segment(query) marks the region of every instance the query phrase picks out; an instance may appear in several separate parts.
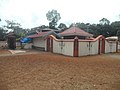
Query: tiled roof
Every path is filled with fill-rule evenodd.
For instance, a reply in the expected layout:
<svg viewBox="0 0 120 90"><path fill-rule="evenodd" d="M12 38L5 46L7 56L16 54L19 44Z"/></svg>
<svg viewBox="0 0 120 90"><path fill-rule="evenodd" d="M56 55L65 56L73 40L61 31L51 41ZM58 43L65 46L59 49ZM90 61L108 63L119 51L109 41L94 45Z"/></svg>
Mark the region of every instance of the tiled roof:
<svg viewBox="0 0 120 90"><path fill-rule="evenodd" d="M110 36L112 37L108 37L105 39L110 40L118 40L118 37L116 36Z"/></svg>
<svg viewBox="0 0 120 90"><path fill-rule="evenodd" d="M7 35L7 37L15 37L17 35L13 32L9 32Z"/></svg>
<svg viewBox="0 0 120 90"><path fill-rule="evenodd" d="M28 36L28 38L34 38L41 37L49 33L50 32L38 32L40 33Z"/></svg>
<svg viewBox="0 0 120 90"><path fill-rule="evenodd" d="M87 32L86 32L83 30L75 26L73 27L72 27L66 30L61 33L59 33L63 36L69 36L73 35L82 36L93 36L93 35Z"/></svg>
<svg viewBox="0 0 120 90"><path fill-rule="evenodd" d="M45 32L38 32L38 34L33 34L35 35L26 36L29 38L33 38L44 37L44 38L50 35L54 35L55 36L60 37L58 34L53 31L49 31Z"/></svg>

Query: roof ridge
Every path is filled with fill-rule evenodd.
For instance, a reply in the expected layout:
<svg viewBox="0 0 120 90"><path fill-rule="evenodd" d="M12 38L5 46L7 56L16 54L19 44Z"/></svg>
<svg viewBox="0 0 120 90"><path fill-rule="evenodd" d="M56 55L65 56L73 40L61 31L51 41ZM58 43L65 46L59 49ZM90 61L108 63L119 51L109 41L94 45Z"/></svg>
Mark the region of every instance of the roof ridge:
<svg viewBox="0 0 120 90"><path fill-rule="evenodd" d="M88 36L94 36L88 32L87 32L76 26L74 26L66 30L61 33L63 35L75 35Z"/></svg>
<svg viewBox="0 0 120 90"><path fill-rule="evenodd" d="M74 33L76 33L76 29L74 25Z"/></svg>

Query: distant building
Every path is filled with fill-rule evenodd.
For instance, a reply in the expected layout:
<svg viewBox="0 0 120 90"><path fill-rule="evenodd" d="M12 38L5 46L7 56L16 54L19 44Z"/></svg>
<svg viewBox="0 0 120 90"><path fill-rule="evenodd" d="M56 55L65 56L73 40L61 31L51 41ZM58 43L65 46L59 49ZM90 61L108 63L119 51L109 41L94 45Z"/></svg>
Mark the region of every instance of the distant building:
<svg viewBox="0 0 120 90"><path fill-rule="evenodd" d="M116 36L110 36L112 37L107 37L106 40L111 41L117 41L118 39L118 37Z"/></svg>
<svg viewBox="0 0 120 90"><path fill-rule="evenodd" d="M37 32L36 30L37 34L35 34L28 36L28 38L32 38L33 49L34 48L38 48L42 50L45 50L46 45L45 38L49 36L50 35L52 35L59 39L63 37L65 39L74 39L77 35L78 39L88 39L93 37L93 35L86 32L85 31L74 26L75 27L72 27L66 30L61 33L59 32L62 30L56 30L48 28L42 29L38 31Z"/></svg>
<svg viewBox="0 0 120 90"><path fill-rule="evenodd" d="M93 38L93 35L75 26L72 27L60 33L56 33L55 31L51 29L52 30L45 30L41 31L36 34L29 36L28 37L28 38L32 38L33 41L32 42L33 48L38 48L45 51L61 54L65 55L72 56L76 57L81 56L94 55L108 53L117 52L118 48L118 45L117 40L112 41L112 42L106 39L105 38L103 35L99 35L97 38Z"/></svg>
<svg viewBox="0 0 120 90"><path fill-rule="evenodd" d="M75 26L72 27L60 33L61 36L65 39L74 39L76 36L80 39L86 39L94 37L93 36L93 35L87 32L86 32L83 30Z"/></svg>
<svg viewBox="0 0 120 90"><path fill-rule="evenodd" d="M110 36L112 37L107 37L106 40L112 43L113 42L118 41L118 49L120 49L120 42L118 40L118 36Z"/></svg>
<svg viewBox="0 0 120 90"><path fill-rule="evenodd" d="M7 36L7 40L8 48L11 49L15 49L16 47L16 36L14 32L9 32Z"/></svg>
<svg viewBox="0 0 120 90"><path fill-rule="evenodd" d="M32 39L33 48L39 48L41 50L45 50L46 45L45 40L45 38L49 36L49 35L53 35L58 38L60 38L60 36L52 29L44 29L39 32L36 33L38 34L31 35L27 37Z"/></svg>

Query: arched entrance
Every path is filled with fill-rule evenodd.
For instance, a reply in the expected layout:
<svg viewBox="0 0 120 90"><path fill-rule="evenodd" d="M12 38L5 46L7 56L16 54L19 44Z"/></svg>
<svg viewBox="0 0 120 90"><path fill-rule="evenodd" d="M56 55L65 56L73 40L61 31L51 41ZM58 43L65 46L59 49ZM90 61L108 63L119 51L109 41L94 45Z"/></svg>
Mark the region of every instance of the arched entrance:
<svg viewBox="0 0 120 90"><path fill-rule="evenodd" d="M49 52L53 52L53 38L49 37L47 39L47 51Z"/></svg>
<svg viewBox="0 0 120 90"><path fill-rule="evenodd" d="M73 55L74 57L78 57L78 51L79 47L78 49L79 45L78 39L77 36L74 40L74 48Z"/></svg>
<svg viewBox="0 0 120 90"><path fill-rule="evenodd" d="M105 37L104 39L103 37L99 39L99 43L98 46L99 44L98 48L99 46L98 50L98 54L102 54L105 53Z"/></svg>

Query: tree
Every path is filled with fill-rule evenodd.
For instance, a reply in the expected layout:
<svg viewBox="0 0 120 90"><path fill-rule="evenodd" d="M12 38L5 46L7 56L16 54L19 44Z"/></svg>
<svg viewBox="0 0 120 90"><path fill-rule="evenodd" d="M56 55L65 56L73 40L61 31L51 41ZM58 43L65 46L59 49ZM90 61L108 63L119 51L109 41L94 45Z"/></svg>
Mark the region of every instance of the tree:
<svg viewBox="0 0 120 90"><path fill-rule="evenodd" d="M5 20L7 24L7 26L5 26L6 28L11 29L15 32L14 33L18 34L19 33L18 30L19 29L21 25L20 24L13 21L7 20Z"/></svg>
<svg viewBox="0 0 120 90"><path fill-rule="evenodd" d="M109 25L110 23L111 22L107 19L105 18L101 18L103 19L99 20L100 24L105 25L105 24Z"/></svg>
<svg viewBox="0 0 120 90"><path fill-rule="evenodd" d="M115 37L116 35L118 30L120 30L120 21L116 21L111 23L112 31L112 33Z"/></svg>
<svg viewBox="0 0 120 90"><path fill-rule="evenodd" d="M7 20L5 20L7 24L5 27L9 29L12 29L15 34L17 35L17 39L18 38L25 36L26 32L26 29L21 28L21 25L20 24L13 21Z"/></svg>
<svg viewBox="0 0 120 90"><path fill-rule="evenodd" d="M96 24L92 24L89 26L90 32L91 33L95 36L93 37L98 37L96 36L100 35L99 29L100 30L98 26Z"/></svg>
<svg viewBox="0 0 120 90"><path fill-rule="evenodd" d="M0 28L0 41L3 40L5 40L5 38L7 30L4 30L1 26Z"/></svg>
<svg viewBox="0 0 120 90"><path fill-rule="evenodd" d="M90 27L90 23L85 23L87 24L83 23L77 22L79 23L74 24L73 22L70 26L70 27L75 26L76 26L85 31L91 33L92 32L90 28L88 27Z"/></svg>
<svg viewBox="0 0 120 90"><path fill-rule="evenodd" d="M85 23L87 24L83 23L76 23L76 26L86 31L86 32L90 32L90 27L89 29L90 23Z"/></svg>
<svg viewBox="0 0 120 90"><path fill-rule="evenodd" d="M63 31L66 29L67 29L67 27L64 23L60 23L58 27L59 28Z"/></svg>
<svg viewBox="0 0 120 90"><path fill-rule="evenodd" d="M120 41L120 21L114 21L116 22L112 22L111 25L112 27L114 32L113 33L118 36L119 43Z"/></svg>
<svg viewBox="0 0 120 90"><path fill-rule="evenodd" d="M49 24L49 28L54 29L55 29L55 25L56 26L58 21L61 19L60 14L61 13L56 12L58 11L53 9L52 11L48 11L48 13L46 15L48 21L50 21Z"/></svg>
<svg viewBox="0 0 120 90"><path fill-rule="evenodd" d="M120 30L117 31L118 40L120 43Z"/></svg>
<svg viewBox="0 0 120 90"><path fill-rule="evenodd" d="M3 40L5 40L5 37L7 30L6 30L2 27L0 27L0 41ZM0 21L1 23L1 18Z"/></svg>

